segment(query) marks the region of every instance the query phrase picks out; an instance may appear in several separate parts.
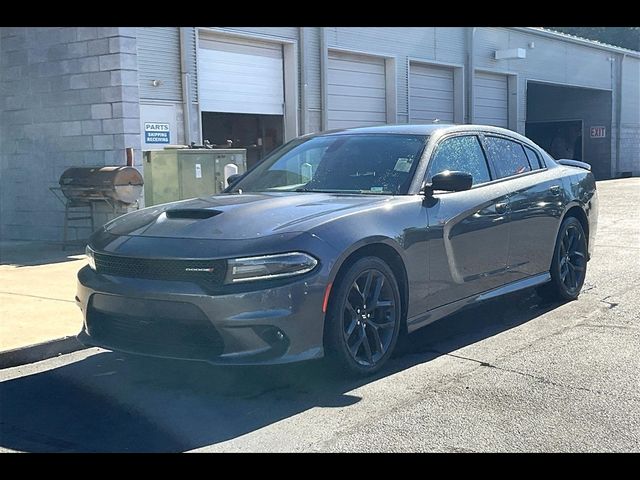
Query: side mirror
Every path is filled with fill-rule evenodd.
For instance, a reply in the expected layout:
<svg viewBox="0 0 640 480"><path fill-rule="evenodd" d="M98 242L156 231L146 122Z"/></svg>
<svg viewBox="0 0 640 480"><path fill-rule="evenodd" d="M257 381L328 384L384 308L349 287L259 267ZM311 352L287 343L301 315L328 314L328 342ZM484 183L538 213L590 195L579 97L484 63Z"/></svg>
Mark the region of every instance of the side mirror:
<svg viewBox="0 0 640 480"><path fill-rule="evenodd" d="M241 179L244 175L242 174L234 174L227 177L227 182L228 186L231 186L236 182Z"/></svg>
<svg viewBox="0 0 640 480"><path fill-rule="evenodd" d="M430 195L437 190L448 191L452 192L469 190L472 186L473 180L472 176L467 173L459 171L447 171L449 170L433 175L431 184L427 184L425 188L425 194Z"/></svg>

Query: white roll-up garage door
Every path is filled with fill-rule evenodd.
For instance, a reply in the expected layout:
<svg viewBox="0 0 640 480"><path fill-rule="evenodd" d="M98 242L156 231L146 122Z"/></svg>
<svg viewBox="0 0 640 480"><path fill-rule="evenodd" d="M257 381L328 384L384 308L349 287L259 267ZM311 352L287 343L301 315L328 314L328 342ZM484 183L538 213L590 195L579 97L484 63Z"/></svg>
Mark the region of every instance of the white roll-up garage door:
<svg viewBox="0 0 640 480"><path fill-rule="evenodd" d="M283 56L282 45L245 40L239 41L216 38L212 40L202 36L199 41L198 64L199 99L202 111L218 112L262 114L284 114Z"/></svg>
<svg viewBox="0 0 640 480"><path fill-rule="evenodd" d="M385 62L384 58L350 54L339 52L329 52L327 85L328 101L328 114L327 121L329 129L376 125L386 123L386 95Z"/></svg>
<svg viewBox="0 0 640 480"><path fill-rule="evenodd" d="M410 63L409 93L410 97L409 103L410 107L410 123L432 122L435 118L445 122L454 122L454 77L452 69L415 63Z"/></svg>
<svg viewBox="0 0 640 480"><path fill-rule="evenodd" d="M480 72L476 72L474 85L475 93L475 110L474 115L475 119L474 123L481 124L491 125L508 128L508 79L506 75L495 74Z"/></svg>

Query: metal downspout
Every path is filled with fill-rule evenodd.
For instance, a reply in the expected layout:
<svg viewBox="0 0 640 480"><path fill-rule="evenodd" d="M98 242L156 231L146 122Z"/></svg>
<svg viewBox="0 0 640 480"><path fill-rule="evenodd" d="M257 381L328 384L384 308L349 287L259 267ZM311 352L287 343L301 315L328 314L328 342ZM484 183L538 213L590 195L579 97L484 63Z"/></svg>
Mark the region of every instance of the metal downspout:
<svg viewBox="0 0 640 480"><path fill-rule="evenodd" d="M182 94L183 106L183 120L185 144L190 145L192 140L191 131L191 100L189 67L186 54L188 42L188 29L193 27L179 27L180 33L180 49L181 71Z"/></svg>
<svg viewBox="0 0 640 480"><path fill-rule="evenodd" d="M474 94L474 83L475 61L475 52L474 48L476 27L467 27L467 58L466 87L467 113L466 117L468 123L472 124L475 123Z"/></svg>
<svg viewBox="0 0 640 480"><path fill-rule="evenodd" d="M321 112L321 128L323 131L328 129L328 106L327 79L328 57L326 34L326 27L320 27L320 62L321 80L321 99L322 103Z"/></svg>
<svg viewBox="0 0 640 480"><path fill-rule="evenodd" d="M616 144L616 148L615 169L613 173L614 178L620 174L620 160L621 154L620 149L621 145L622 125L622 95L623 73L623 66L626 55L624 53L618 56L619 60L618 75L616 86L616 123L617 127Z"/></svg>
<svg viewBox="0 0 640 480"><path fill-rule="evenodd" d="M300 94L301 102L301 123L300 128L303 134L309 133L309 120L307 100L307 87L308 83L307 78L306 52L305 39L305 27L299 27L299 57L301 76Z"/></svg>

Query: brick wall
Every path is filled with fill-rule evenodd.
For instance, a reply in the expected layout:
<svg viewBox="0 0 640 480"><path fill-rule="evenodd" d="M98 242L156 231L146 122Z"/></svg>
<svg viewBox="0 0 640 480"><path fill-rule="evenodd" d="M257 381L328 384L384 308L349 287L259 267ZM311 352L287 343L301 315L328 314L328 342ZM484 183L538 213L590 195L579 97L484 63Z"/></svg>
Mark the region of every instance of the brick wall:
<svg viewBox="0 0 640 480"><path fill-rule="evenodd" d="M139 98L138 89L135 28L105 27L77 27L67 28L47 27L17 28L1 27L0 32L0 177L2 185L0 196L0 239L28 239L61 240L64 208L48 188L58 185L59 175L70 166L123 165L125 161L125 147L134 147L137 153L136 162L140 164ZM71 237L87 238L89 227L72 232ZM112 214L102 209L95 222L104 223Z"/></svg>

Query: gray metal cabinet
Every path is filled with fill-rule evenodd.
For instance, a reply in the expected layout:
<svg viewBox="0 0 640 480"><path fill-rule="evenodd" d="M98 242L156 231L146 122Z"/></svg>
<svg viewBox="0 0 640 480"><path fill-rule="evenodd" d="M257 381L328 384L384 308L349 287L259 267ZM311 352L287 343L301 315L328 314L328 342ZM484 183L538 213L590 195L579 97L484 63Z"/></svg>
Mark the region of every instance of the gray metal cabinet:
<svg viewBox="0 0 640 480"><path fill-rule="evenodd" d="M227 187L226 177L236 173L244 173L246 169L246 149L166 149L144 152L143 166L145 185L145 206L220 193Z"/></svg>

